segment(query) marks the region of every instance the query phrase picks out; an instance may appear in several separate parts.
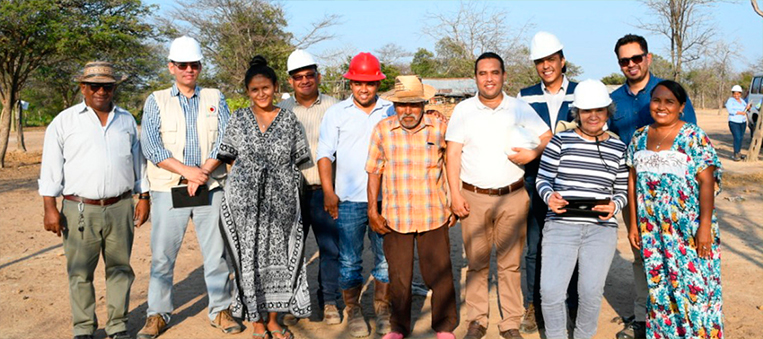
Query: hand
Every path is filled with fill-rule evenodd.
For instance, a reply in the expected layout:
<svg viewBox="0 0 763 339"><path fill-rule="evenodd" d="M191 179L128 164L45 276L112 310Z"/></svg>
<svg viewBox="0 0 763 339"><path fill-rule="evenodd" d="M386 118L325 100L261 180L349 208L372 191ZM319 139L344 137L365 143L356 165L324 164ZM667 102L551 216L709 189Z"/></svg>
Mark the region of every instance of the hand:
<svg viewBox="0 0 763 339"><path fill-rule="evenodd" d="M369 225L373 231L379 234L384 235L392 231L389 227L385 218L375 211L368 211L369 221Z"/></svg>
<svg viewBox="0 0 763 339"><path fill-rule="evenodd" d="M189 166L186 166L184 173L180 173L184 178L188 180L189 184L191 183L195 183L198 185L202 185L207 182L209 178L207 174L201 168Z"/></svg>
<svg viewBox="0 0 763 339"><path fill-rule="evenodd" d="M470 207L468 203L460 194L456 193L452 197L451 209L455 215L460 218L464 218L468 216L470 211Z"/></svg>
<svg viewBox="0 0 763 339"><path fill-rule="evenodd" d="M194 182L189 181L187 185L187 189L189 196L195 196L195 194L197 190L200 185Z"/></svg>
<svg viewBox="0 0 763 339"><path fill-rule="evenodd" d="M712 253L712 237L710 227L706 227L700 226L697 231L694 237L697 253L700 258L710 259Z"/></svg>
<svg viewBox="0 0 763 339"><path fill-rule="evenodd" d="M609 213L605 216L599 216L600 219L605 220L611 219L615 211L616 207L615 203L612 201L610 201L609 204L603 205L597 205L592 208L592 210L601 212L605 212Z"/></svg>
<svg viewBox="0 0 763 339"><path fill-rule="evenodd" d="M430 114L437 119L444 122L448 122L449 119L447 117L437 110L430 109L425 111L425 114Z"/></svg>
<svg viewBox="0 0 763 339"><path fill-rule="evenodd" d="M150 205L149 200L145 199L139 199L136 205L134 213L134 224L136 228L140 228L147 220L150 214Z"/></svg>
<svg viewBox="0 0 763 339"><path fill-rule="evenodd" d="M458 218L455 214L451 213L448 218L448 226L449 228L454 226L457 222Z"/></svg>
<svg viewBox="0 0 763 339"><path fill-rule="evenodd" d="M735 114L738 115L746 115L746 112L744 111L739 111Z"/></svg>
<svg viewBox="0 0 763 339"><path fill-rule="evenodd" d="M324 194L324 210L330 214L333 219L338 219L338 208L339 198L333 191L329 194Z"/></svg>
<svg viewBox="0 0 763 339"><path fill-rule="evenodd" d="M46 209L44 213L44 229L51 232L55 233L60 238L62 234L63 227L60 222L61 217L59 211L56 209Z"/></svg>
<svg viewBox="0 0 763 339"><path fill-rule="evenodd" d="M630 227L630 228L628 236L629 241L632 247L636 249L641 249L641 236L637 225L634 225Z"/></svg>
<svg viewBox="0 0 763 339"><path fill-rule="evenodd" d="M569 204L562 196L559 192L553 192L549 198L548 205L549 209L551 209L554 213L558 214L562 214L566 212L565 206Z"/></svg>
<svg viewBox="0 0 763 339"><path fill-rule="evenodd" d="M514 147L510 149L515 152L513 155L508 155L508 159L517 165L524 165L532 161L537 157L535 151L526 148Z"/></svg>

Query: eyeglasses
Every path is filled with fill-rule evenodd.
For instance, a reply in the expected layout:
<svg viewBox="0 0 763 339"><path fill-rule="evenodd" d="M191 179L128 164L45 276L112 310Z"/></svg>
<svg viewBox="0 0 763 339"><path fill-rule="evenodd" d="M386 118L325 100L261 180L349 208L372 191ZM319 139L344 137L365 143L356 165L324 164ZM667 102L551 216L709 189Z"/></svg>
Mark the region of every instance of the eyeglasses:
<svg viewBox="0 0 763 339"><path fill-rule="evenodd" d="M302 79L313 80L316 78L317 74L315 73L306 73L308 74L300 75L292 75L291 77L293 80L298 82L304 80Z"/></svg>
<svg viewBox="0 0 763 339"><path fill-rule="evenodd" d="M89 88L92 92L98 92L102 87L105 91L109 92L111 91L115 88L115 84L111 83L85 83Z"/></svg>
<svg viewBox="0 0 763 339"><path fill-rule="evenodd" d="M202 63L198 62L173 62L175 61L171 62L180 70L185 70L189 67L194 70L196 70L200 69Z"/></svg>
<svg viewBox="0 0 763 339"><path fill-rule="evenodd" d="M642 53L644 54L635 55L629 58L622 58L618 59L618 62L621 67L625 67L629 65L632 60L634 64L639 64L644 61L644 57L648 54L646 53Z"/></svg>

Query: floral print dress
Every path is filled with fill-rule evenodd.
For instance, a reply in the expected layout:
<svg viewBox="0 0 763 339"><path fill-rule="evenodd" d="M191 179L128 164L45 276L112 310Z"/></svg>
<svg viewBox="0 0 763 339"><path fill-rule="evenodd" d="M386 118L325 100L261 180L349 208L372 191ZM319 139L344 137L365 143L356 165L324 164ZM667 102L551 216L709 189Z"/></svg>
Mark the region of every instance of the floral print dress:
<svg viewBox="0 0 763 339"><path fill-rule="evenodd" d="M655 152L647 149L648 125L635 133L626 155L626 164L636 170L637 220L642 242L641 248L649 293L647 304L647 338L723 338L720 248L719 230L715 209L712 215L712 254L710 259L699 258L694 238L699 225L699 184L695 176L710 166L716 166L714 176L716 183L715 194L720 193L721 165L714 148L705 132L694 124L685 123L679 131L670 150Z"/></svg>

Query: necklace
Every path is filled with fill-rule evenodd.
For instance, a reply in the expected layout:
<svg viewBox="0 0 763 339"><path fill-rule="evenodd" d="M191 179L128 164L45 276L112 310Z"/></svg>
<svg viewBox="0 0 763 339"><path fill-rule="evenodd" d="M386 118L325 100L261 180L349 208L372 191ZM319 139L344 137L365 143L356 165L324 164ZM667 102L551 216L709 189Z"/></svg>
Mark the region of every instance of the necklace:
<svg viewBox="0 0 763 339"><path fill-rule="evenodd" d="M675 129L679 124L677 121L667 134L658 142L655 148L657 150L659 150L663 142ZM657 132L656 129L655 132Z"/></svg>

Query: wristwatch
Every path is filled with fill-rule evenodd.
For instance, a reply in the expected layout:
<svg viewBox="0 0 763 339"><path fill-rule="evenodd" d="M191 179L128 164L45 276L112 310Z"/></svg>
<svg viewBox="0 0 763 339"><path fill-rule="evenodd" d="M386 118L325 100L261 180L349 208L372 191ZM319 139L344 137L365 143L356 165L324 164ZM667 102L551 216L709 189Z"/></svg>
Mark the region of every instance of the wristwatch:
<svg viewBox="0 0 763 339"><path fill-rule="evenodd" d="M139 199L142 200L149 200L150 198L150 194L148 193L143 193L139 194Z"/></svg>

